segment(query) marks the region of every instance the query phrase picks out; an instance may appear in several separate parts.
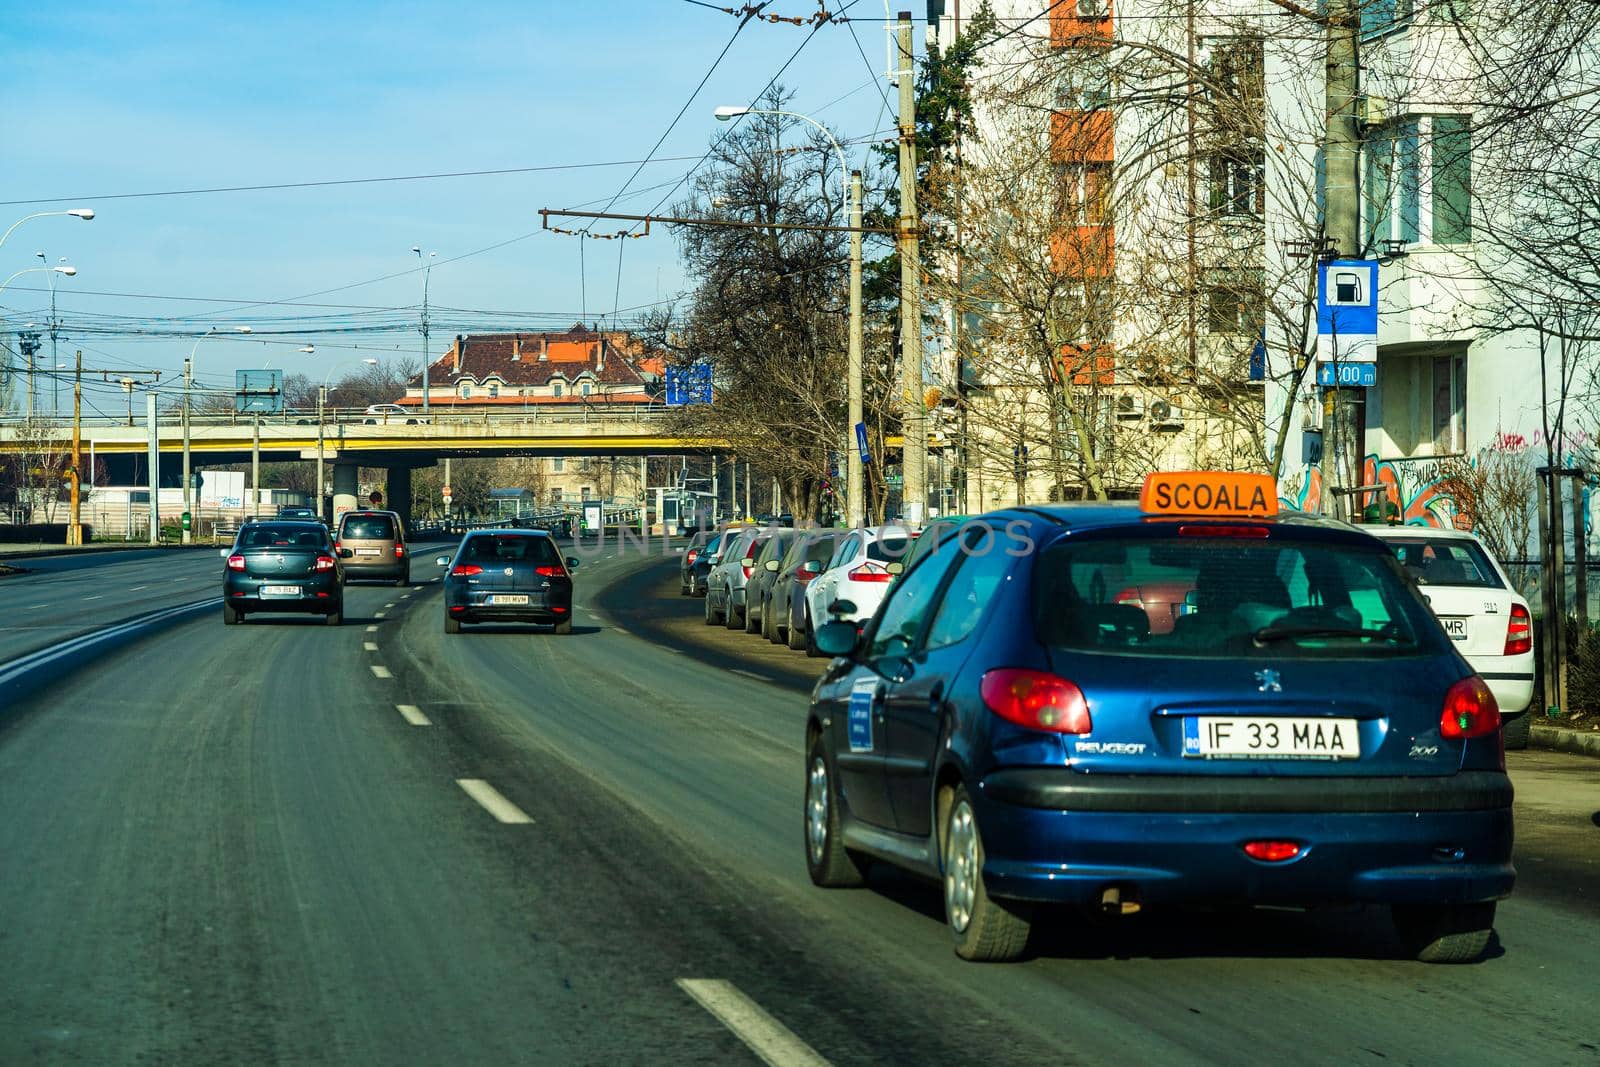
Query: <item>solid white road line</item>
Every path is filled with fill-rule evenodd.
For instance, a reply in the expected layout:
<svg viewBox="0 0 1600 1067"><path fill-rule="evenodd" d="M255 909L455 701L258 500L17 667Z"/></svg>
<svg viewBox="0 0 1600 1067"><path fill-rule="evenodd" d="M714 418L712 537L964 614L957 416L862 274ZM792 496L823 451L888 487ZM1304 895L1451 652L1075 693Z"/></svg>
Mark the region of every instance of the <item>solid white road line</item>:
<svg viewBox="0 0 1600 1067"><path fill-rule="evenodd" d="M378 631L378 626L374 624L375 625L368 625L366 628L366 632L370 633Z"/></svg>
<svg viewBox="0 0 1600 1067"><path fill-rule="evenodd" d="M533 822L529 816L482 779L458 779L457 784L496 819L503 824L527 824Z"/></svg>
<svg viewBox="0 0 1600 1067"><path fill-rule="evenodd" d="M626 634L631 632L620 626L613 626L612 629L616 632Z"/></svg>
<svg viewBox="0 0 1600 1067"><path fill-rule="evenodd" d="M376 678L383 679L388 679L394 677L387 667L382 665L370 665L370 669Z"/></svg>
<svg viewBox="0 0 1600 1067"><path fill-rule="evenodd" d="M104 595L102 594L100 595L96 595L84 597L83 600L88 601L102 599Z"/></svg>
<svg viewBox="0 0 1600 1067"><path fill-rule="evenodd" d="M769 677L756 673L741 669L731 668L729 672L763 682L771 682Z"/></svg>
<svg viewBox="0 0 1600 1067"><path fill-rule="evenodd" d="M363 643L363 650L369 652L374 652L378 650L378 645L374 642L367 641Z"/></svg>
<svg viewBox="0 0 1600 1067"><path fill-rule="evenodd" d="M398 711L406 720L410 724L414 726L430 726L430 722L417 706L408 704L396 705Z"/></svg>
<svg viewBox="0 0 1600 1067"><path fill-rule="evenodd" d="M145 585L140 586L132 587L129 591L140 591L149 587Z"/></svg>
<svg viewBox="0 0 1600 1067"><path fill-rule="evenodd" d="M738 1037L765 1062L773 1067L828 1067L828 1061L726 980L679 978L675 983Z"/></svg>

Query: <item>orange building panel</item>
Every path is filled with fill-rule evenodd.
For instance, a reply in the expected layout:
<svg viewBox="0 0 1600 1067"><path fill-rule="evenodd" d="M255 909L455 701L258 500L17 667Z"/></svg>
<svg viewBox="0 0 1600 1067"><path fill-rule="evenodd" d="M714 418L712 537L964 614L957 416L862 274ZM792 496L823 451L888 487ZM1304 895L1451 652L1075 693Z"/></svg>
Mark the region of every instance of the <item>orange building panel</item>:
<svg viewBox="0 0 1600 1067"><path fill-rule="evenodd" d="M1110 162L1114 159L1113 118L1110 110L1088 111L1056 111L1051 114L1051 145L1052 159L1056 162Z"/></svg>
<svg viewBox="0 0 1600 1067"><path fill-rule="evenodd" d="M1110 386L1115 384L1115 354L1111 345L1102 343L1090 345L1068 344L1063 347L1060 359L1063 374L1071 379L1072 385L1081 387L1098 386Z"/></svg>
<svg viewBox="0 0 1600 1067"><path fill-rule="evenodd" d="M1113 29L1113 12L1110 0L1062 0L1052 7L1050 13L1051 43L1054 48L1103 48L1110 46Z"/></svg>
<svg viewBox="0 0 1600 1067"><path fill-rule="evenodd" d="M1108 225L1065 227L1052 237L1052 260L1054 268L1058 273L1079 277L1107 277L1113 272L1115 248L1114 228Z"/></svg>

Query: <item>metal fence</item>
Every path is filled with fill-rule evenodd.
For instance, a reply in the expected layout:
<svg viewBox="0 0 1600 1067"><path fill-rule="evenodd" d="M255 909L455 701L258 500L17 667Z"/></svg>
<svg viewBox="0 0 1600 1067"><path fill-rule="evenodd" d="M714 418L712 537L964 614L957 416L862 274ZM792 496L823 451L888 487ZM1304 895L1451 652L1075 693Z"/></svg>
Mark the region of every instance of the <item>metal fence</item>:
<svg viewBox="0 0 1600 1067"><path fill-rule="evenodd" d="M1542 614L1543 565L1537 560L1521 559L1501 561L1514 589L1528 601L1535 614ZM1591 620L1600 620L1600 562L1589 562L1584 569L1587 582L1586 615ZM1577 569L1569 559L1564 568L1565 609L1568 615L1577 614Z"/></svg>

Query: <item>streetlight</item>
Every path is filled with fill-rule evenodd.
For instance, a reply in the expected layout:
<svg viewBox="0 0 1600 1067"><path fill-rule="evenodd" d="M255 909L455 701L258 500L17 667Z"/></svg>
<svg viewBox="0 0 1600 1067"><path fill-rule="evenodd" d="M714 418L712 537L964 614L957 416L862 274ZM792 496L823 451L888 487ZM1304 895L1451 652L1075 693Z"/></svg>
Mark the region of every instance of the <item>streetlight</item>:
<svg viewBox="0 0 1600 1067"><path fill-rule="evenodd" d="M805 114L784 110L725 105L715 108L714 116L719 122L750 114L792 117L810 123L826 136L840 156L843 194L847 197L847 211L850 222L849 250L850 254L849 343L847 360L848 424L846 429L847 487L846 517L848 526L853 529L864 525L864 479L861 446L857 437L857 427L863 424L862 341L862 287L861 276L862 248L861 185L859 172L849 172L846 157L838 141L825 125Z"/></svg>
<svg viewBox="0 0 1600 1067"><path fill-rule="evenodd" d="M429 284L431 275L431 259L436 257L437 253L431 250L425 259L420 246L412 246L411 251L417 255L424 271L424 299L421 312L420 329L423 341L422 362L422 410L427 413L430 409L430 394L429 365L431 358L429 343L429 334L430 328L428 310Z"/></svg>
<svg viewBox="0 0 1600 1067"><path fill-rule="evenodd" d="M25 268L14 273L0 284L0 294L14 280L24 274L36 272L57 273L70 277L75 277L78 271L75 267L64 263L54 266L45 266ZM30 352L28 372L28 396L27 417L31 420L34 415L34 357ZM52 320L54 313L54 284L52 275L51 282L52 304ZM43 213L47 214L66 214L64 213ZM54 328L52 323L52 334Z"/></svg>
<svg viewBox="0 0 1600 1067"><path fill-rule="evenodd" d="M330 368L320 386L318 396L318 444L316 490L317 509L319 517L323 516L324 498L324 450L325 430L324 409L329 381L333 373L341 367L359 363L376 366L379 361L375 358L362 358L346 360ZM298 350L302 352L310 353L315 351L314 345L307 345Z"/></svg>
<svg viewBox="0 0 1600 1067"><path fill-rule="evenodd" d="M0 235L0 244L1 246L14 230L25 222L37 218L55 216L73 216L88 222L96 217L94 210L89 208L76 208L63 211L51 211L34 213L23 217L6 230L4 235Z"/></svg>
<svg viewBox="0 0 1600 1067"><path fill-rule="evenodd" d="M183 439L182 472L184 512L192 516L192 495L190 420L190 398L192 383L192 364L200 343L219 332L218 327L213 326L197 338L184 364L184 382L182 412L182 431ZM191 543L191 529L186 525L182 531L182 543ZM253 330L248 326L233 327L233 333L248 334Z"/></svg>
<svg viewBox="0 0 1600 1067"><path fill-rule="evenodd" d="M57 344L59 328L59 322L56 310L56 286L54 281L55 273L53 270L48 277L51 303L51 314L49 324L49 331L51 343L51 358L53 362L58 359ZM53 419L59 416L59 378L52 375L52 401L51 414ZM44 251L38 251L34 254L44 264L48 265L48 259ZM59 257L58 265L66 265L66 257Z"/></svg>

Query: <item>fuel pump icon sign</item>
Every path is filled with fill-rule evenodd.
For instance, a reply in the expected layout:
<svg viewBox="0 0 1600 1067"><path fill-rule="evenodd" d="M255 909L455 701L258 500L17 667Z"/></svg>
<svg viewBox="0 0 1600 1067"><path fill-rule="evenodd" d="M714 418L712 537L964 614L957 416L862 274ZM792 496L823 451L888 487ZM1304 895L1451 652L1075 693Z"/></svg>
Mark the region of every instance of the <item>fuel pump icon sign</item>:
<svg viewBox="0 0 1600 1067"><path fill-rule="evenodd" d="M1360 272L1348 271L1339 271L1334 273L1333 299L1327 301L1333 305L1364 305L1365 301L1362 294L1362 280Z"/></svg>

